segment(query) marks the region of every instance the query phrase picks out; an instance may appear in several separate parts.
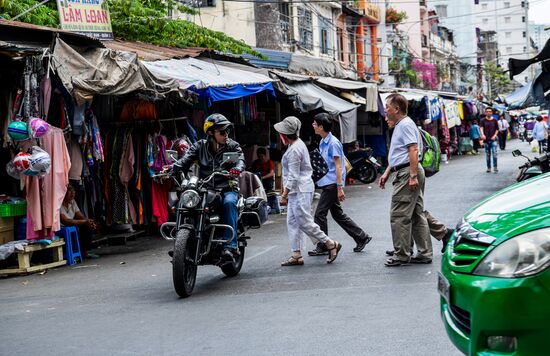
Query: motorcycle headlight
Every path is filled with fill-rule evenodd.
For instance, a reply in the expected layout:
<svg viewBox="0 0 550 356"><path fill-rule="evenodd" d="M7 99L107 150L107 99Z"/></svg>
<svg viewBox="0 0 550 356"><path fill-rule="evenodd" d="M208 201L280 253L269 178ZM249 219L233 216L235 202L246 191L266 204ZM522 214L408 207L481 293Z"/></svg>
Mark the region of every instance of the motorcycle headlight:
<svg viewBox="0 0 550 356"><path fill-rule="evenodd" d="M198 193L194 190L188 190L184 192L183 192L180 198L184 207L190 209L195 207L199 204L200 200L200 197Z"/></svg>
<svg viewBox="0 0 550 356"><path fill-rule="evenodd" d="M476 275L507 278L524 277L536 274L550 267L550 228L546 228L529 232L510 239L494 248L481 262L476 268L473 273Z"/></svg>

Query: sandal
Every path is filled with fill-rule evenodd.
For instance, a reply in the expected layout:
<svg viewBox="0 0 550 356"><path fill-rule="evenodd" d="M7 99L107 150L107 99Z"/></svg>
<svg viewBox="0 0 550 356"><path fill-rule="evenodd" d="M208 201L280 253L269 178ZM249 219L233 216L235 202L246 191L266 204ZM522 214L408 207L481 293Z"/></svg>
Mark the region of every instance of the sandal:
<svg viewBox="0 0 550 356"><path fill-rule="evenodd" d="M327 259L327 263L329 264L335 261L341 248L342 248L342 244L335 240L334 239L334 244L332 248L328 248L329 254L329 258Z"/></svg>
<svg viewBox="0 0 550 356"><path fill-rule="evenodd" d="M302 257L302 256L297 257L291 256L285 261L281 263L281 266L291 266L304 265L304 261Z"/></svg>

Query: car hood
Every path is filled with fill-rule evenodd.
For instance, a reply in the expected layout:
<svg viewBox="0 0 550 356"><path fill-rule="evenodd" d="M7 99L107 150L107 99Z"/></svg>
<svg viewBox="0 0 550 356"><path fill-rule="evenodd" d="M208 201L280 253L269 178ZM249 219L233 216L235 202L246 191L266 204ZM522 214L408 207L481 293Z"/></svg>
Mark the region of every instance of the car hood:
<svg viewBox="0 0 550 356"><path fill-rule="evenodd" d="M494 237L498 240L503 240L530 231L546 227L550 227L550 173L537 177L508 187L491 196L470 210L465 216L465 220L474 228Z"/></svg>

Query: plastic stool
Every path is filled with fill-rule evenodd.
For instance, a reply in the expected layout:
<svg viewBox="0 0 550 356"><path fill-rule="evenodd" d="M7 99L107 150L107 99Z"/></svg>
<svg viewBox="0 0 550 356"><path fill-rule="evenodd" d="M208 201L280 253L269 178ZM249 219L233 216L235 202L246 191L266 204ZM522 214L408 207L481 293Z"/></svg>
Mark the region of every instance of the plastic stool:
<svg viewBox="0 0 550 356"><path fill-rule="evenodd" d="M77 228L73 226L69 226L61 228L56 234L57 235L64 238L66 247L64 255L65 259L68 261L68 265L72 265L76 264L75 259L78 258L79 262L82 263L83 259L81 254Z"/></svg>

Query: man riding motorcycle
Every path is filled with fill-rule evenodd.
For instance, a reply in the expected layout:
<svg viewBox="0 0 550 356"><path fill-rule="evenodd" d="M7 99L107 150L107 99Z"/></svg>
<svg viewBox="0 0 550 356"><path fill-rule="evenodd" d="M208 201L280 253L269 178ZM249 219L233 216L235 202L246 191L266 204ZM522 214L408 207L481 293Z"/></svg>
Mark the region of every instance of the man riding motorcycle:
<svg viewBox="0 0 550 356"><path fill-rule="evenodd" d="M235 141L227 137L232 124L224 115L215 113L207 117L204 122L203 129L208 138L200 140L190 147L182 159L178 160L173 166L174 173L182 172L187 173L192 164L197 160L199 167L199 178L205 178L215 171L225 170L229 169L229 174L232 179L238 177L245 168L244 156L240 145ZM231 237L231 232L228 228L224 233L224 238L227 242L224 247L223 255L227 260L232 260L234 255L239 253L237 242L237 228L238 210L237 206L238 198L238 189L230 184L228 178L221 176L216 176L210 184L211 185L223 189L223 211L224 223L233 227L235 233ZM239 154L239 159L232 167L222 166L223 160L223 152L233 152Z"/></svg>

